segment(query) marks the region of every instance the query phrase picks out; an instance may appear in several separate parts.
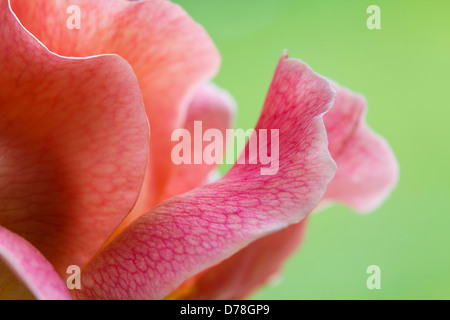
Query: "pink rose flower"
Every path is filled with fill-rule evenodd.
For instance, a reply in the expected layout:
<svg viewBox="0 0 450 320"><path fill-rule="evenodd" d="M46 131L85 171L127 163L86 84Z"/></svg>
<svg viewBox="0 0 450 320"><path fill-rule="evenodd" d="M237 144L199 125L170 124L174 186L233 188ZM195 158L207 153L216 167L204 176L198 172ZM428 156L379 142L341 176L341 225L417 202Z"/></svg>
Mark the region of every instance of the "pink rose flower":
<svg viewBox="0 0 450 320"><path fill-rule="evenodd" d="M206 183L215 165L175 165L171 160L171 134L177 127L193 131L193 121L202 121L204 129L215 128L224 131L232 125L235 103L227 92L209 83L219 67L220 57L208 34L178 6L162 0L136 2L120 0L0 0L0 237L0 298L81 299L243 298L273 275L301 241L306 218L316 207L333 202L344 203L358 211L367 212L381 204L396 184L398 173L397 162L388 144L365 125L366 102L363 98L315 73L304 63L282 54L256 129L279 129L279 169L276 175L260 175L261 164L235 164L225 176L215 182ZM67 8L74 3L82 9L81 29L67 28ZM66 285L67 268L74 265L81 268L81 289L69 290Z"/></svg>

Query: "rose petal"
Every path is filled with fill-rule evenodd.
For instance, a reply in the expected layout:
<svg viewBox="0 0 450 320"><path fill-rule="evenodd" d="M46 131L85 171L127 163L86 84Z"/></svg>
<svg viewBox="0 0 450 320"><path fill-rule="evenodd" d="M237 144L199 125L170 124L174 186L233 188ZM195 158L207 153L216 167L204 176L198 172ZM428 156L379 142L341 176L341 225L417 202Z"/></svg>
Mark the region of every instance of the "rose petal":
<svg viewBox="0 0 450 320"><path fill-rule="evenodd" d="M53 300L68 299L72 298L66 286L51 265L40 252L24 239L19 236L0 226L0 299L17 299L24 298L28 299L32 297L30 293L37 299L49 299ZM27 287L18 286L18 278ZM7 265L2 264L2 260ZM9 273L9 269L14 273Z"/></svg>
<svg viewBox="0 0 450 320"><path fill-rule="evenodd" d="M173 130L182 127L188 105L197 86L212 77L218 70L220 57L214 45L204 29L193 21L182 8L168 1L154 0L135 2L120 0L13 0L12 5L21 22L41 41L52 51L65 56L82 56L109 53L115 53L126 59L134 69L140 85L150 123L152 138L150 142L150 159L145 189L145 207L148 211L155 205L167 189L166 184L171 175L171 170L175 168L170 161L171 144L167 143L170 139ZM69 30L66 25L70 16L66 9L71 5L79 5L82 16L80 29ZM142 215L145 211L138 210L137 215Z"/></svg>
<svg viewBox="0 0 450 320"><path fill-rule="evenodd" d="M184 280L225 259L254 240L292 224L300 221L317 205L334 173L335 166L328 152L326 134L322 119L323 115L333 104L334 93L326 79L317 76L306 64L283 55L274 77L257 129L279 129L279 169L276 175L261 175L260 169L267 165L255 164L236 164L222 179L166 201L137 220L109 244L86 268L82 278L83 288L80 298L140 298L151 299L164 297L181 284Z"/></svg>
<svg viewBox="0 0 450 320"><path fill-rule="evenodd" d="M2 69L0 82L0 224L23 237L39 250L53 265L60 274L64 274L68 265L78 265L82 267L96 252L133 206L140 190L148 157L148 124L138 84L131 68L122 58L112 55L81 59L64 58L51 53L39 43L21 26L8 8L8 1L0 0L0 64Z"/></svg>
<svg viewBox="0 0 450 320"><path fill-rule="evenodd" d="M333 108L324 118L330 143L334 146L330 151L338 167L336 175L328 187L324 199L343 203L360 212L368 212L375 209L384 202L396 185L398 180L398 163L391 148L385 139L374 132L367 126L365 118L366 102L363 97L337 85L333 84L337 94L336 102ZM341 128L338 123L342 123Z"/></svg>
<svg viewBox="0 0 450 320"><path fill-rule="evenodd" d="M328 186L326 194L321 204L332 201L340 201L359 211L366 211L373 210L385 200L395 185L398 178L397 163L392 151L384 139L372 132L365 123L366 102L363 96L353 93L349 90L333 83L333 87L337 93L333 107L324 117L324 121L327 131L330 152L338 167L336 175ZM257 240L228 259L188 280L168 297L179 299L233 299L245 297L264 283L279 271L284 262L299 246L304 232L304 225L300 223Z"/></svg>
<svg viewBox="0 0 450 320"><path fill-rule="evenodd" d="M324 116L324 122L326 127L329 144L329 149L331 154L334 159L343 151L347 143L353 136L356 129L360 124L366 111L366 103L365 98L361 95L353 93L348 89L344 88L333 82L332 85L336 91L337 95L332 109Z"/></svg>

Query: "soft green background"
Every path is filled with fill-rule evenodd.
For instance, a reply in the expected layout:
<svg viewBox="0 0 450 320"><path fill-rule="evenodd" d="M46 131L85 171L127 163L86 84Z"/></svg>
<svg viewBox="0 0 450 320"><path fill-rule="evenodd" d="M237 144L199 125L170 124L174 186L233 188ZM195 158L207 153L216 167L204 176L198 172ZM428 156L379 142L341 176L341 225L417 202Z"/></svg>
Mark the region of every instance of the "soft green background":
<svg viewBox="0 0 450 320"><path fill-rule="evenodd" d="M450 1L408 1L266 0L177 0L199 22L206 28L218 47L223 58L222 68L215 81L233 94L240 106L236 126L244 129L253 127L259 115L274 69L283 49L287 48L291 57L296 57L305 61L316 71L366 96L369 102L368 122L378 132L385 136L392 146L400 162L401 175L398 187L381 208L367 216L357 215L347 208L336 206L310 218L307 236L301 249L286 263L281 283L267 286L255 294L252 298L283 299L450 299L450 176L449 171L450 80ZM381 290L369 291L366 286L366 268L373 264L381 266ZM381 9L381 30L368 30L366 26L367 6L377 4Z"/></svg>

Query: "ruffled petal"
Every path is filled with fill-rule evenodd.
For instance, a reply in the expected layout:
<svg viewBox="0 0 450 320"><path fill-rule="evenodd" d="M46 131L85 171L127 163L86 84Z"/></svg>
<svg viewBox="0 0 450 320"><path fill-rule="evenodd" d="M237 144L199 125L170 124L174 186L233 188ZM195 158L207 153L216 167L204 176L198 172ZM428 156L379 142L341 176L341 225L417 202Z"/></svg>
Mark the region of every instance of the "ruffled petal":
<svg viewBox="0 0 450 320"><path fill-rule="evenodd" d="M171 146L169 142L173 130L183 126L188 106L198 85L207 81L217 72L220 62L220 57L214 45L205 30L191 19L181 7L168 1L160 0L134 1L114 0L12 0L12 7L25 27L52 51L65 56L83 56L110 53L117 54L126 59L134 69L140 85L149 119L152 136L150 143L150 158L145 188L145 199L140 200L148 211L158 202L170 186L166 186L174 168L170 159ZM81 11L80 29L69 29L66 24L71 16L66 10L72 5L77 5ZM133 215L141 215L144 211L138 210Z"/></svg>
<svg viewBox="0 0 450 320"><path fill-rule="evenodd" d="M324 117L329 143L329 150L338 167L336 175L328 186L326 194L321 204L336 201L342 202L358 211L366 212L374 209L385 200L394 187L398 179L398 165L392 150L384 139L376 134L365 124L366 102L364 97L332 83L333 87L337 93L333 107ZM235 299L245 297L278 273L285 261L299 246L302 240L304 232L303 222L257 240L228 259L188 280L168 297L172 299Z"/></svg>
<svg viewBox="0 0 450 320"><path fill-rule="evenodd" d="M327 80L317 75L306 64L283 55L278 66L256 129L279 129L279 144L271 140L267 149L279 147L278 173L271 175L261 175L261 169L268 166L260 164L236 164L222 179L166 201L137 220L109 244L87 267L82 277L83 287L79 298L99 298L122 299L127 298L150 299L163 298L190 277L227 258L254 240L300 221L318 204L335 172L335 165L328 152L326 134L322 119L324 113L333 105L334 93ZM247 146L241 157L245 157L249 150Z"/></svg>
<svg viewBox="0 0 450 320"><path fill-rule="evenodd" d="M29 299L33 298L49 300L54 300L71 299L71 296L65 284L60 278L52 266L39 251L23 238L0 226L0 299Z"/></svg>
<svg viewBox="0 0 450 320"><path fill-rule="evenodd" d="M68 265L84 266L133 207L140 190L148 158L148 124L137 80L129 64L119 56L111 55L80 59L64 58L51 53L24 29L10 11L7 0L0 0L0 63L1 67L0 82L0 224L26 239L46 257L60 274L64 274Z"/></svg>

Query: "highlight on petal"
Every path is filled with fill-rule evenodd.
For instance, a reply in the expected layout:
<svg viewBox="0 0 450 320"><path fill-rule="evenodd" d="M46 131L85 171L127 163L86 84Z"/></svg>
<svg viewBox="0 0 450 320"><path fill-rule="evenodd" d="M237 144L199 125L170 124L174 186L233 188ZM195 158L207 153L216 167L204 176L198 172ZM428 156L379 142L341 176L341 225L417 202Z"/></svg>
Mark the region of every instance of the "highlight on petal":
<svg viewBox="0 0 450 320"><path fill-rule="evenodd" d="M41 252L53 265L59 274L64 274L68 265L84 266L133 207L140 190L148 158L148 123L136 77L128 63L118 56L110 55L79 59L60 57L50 52L24 29L10 11L7 0L0 0L0 138L0 225L23 237Z"/></svg>
<svg viewBox="0 0 450 320"><path fill-rule="evenodd" d="M72 298L65 284L59 277L57 273L52 266L39 251L23 238L0 226L0 297L2 300L7 299L28 299L32 298L31 294L38 299L55 300L68 299ZM26 287L19 286L17 279L19 279Z"/></svg>
<svg viewBox="0 0 450 320"><path fill-rule="evenodd" d="M141 299L155 299L165 297L187 279L227 258L253 241L302 220L318 204L335 172L335 165L328 152L326 134L322 119L323 115L333 105L334 93L328 81L314 73L306 64L283 55L278 66L256 129L279 129L279 172L274 175L260 175L261 164L237 164L220 180L167 200L137 220L110 243L86 268L82 277L82 291L78 293L80 298Z"/></svg>
<svg viewBox="0 0 450 320"><path fill-rule="evenodd" d="M205 30L199 25L179 6L169 1L158 0L136 1L114 0L11 0L13 10L25 27L52 51L65 56L83 56L110 53L118 54L130 63L138 79L149 119L152 136L150 143L150 160L145 183L146 195L145 209L149 210L157 203L170 186L166 186L175 168L170 161L170 138L173 130L183 126L187 109L197 87L208 80L217 72L220 62L219 53ZM67 29L67 8L71 5L76 5L80 8L82 16L80 29ZM138 210L134 214L141 215L142 211Z"/></svg>
<svg viewBox="0 0 450 320"><path fill-rule="evenodd" d="M337 85L333 84L337 94L336 101L332 109L324 118L330 144L330 152L338 167L336 175L328 187L324 199L326 201L336 201L347 205L360 212L368 212L377 208L389 195L397 184L398 178L398 163L392 150L386 140L367 126L365 118L366 110L366 101L363 97Z"/></svg>

